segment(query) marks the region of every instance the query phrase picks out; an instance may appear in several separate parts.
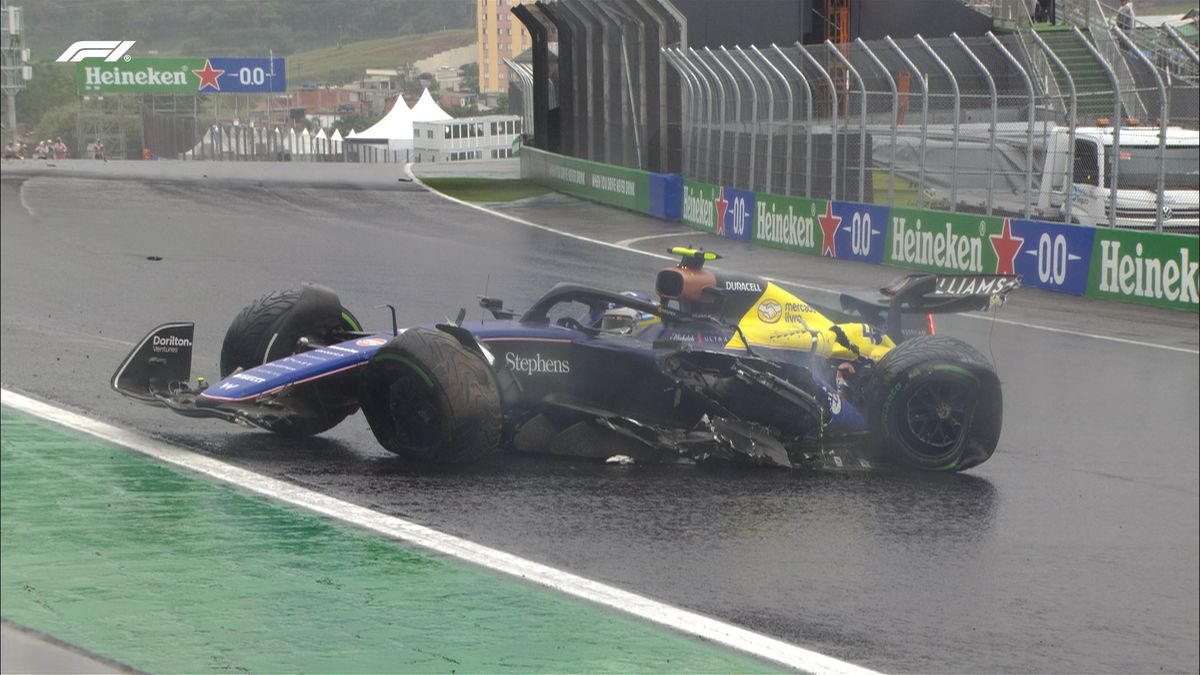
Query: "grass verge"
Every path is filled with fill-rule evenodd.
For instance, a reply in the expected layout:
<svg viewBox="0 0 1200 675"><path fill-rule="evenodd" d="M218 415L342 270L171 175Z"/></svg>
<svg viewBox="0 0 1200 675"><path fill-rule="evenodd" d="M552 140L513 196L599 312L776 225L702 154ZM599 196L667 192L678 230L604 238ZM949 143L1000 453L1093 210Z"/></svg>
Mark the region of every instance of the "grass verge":
<svg viewBox="0 0 1200 675"><path fill-rule="evenodd" d="M474 202L508 202L549 193L550 189L523 179L498 179L457 177L421 178L430 188L465 201Z"/></svg>

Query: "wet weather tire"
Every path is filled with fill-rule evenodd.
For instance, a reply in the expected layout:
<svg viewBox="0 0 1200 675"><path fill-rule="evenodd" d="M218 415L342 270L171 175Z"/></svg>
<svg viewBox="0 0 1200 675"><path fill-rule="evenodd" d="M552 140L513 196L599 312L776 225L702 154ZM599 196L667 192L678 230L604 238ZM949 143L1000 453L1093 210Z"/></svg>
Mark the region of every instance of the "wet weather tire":
<svg viewBox="0 0 1200 675"><path fill-rule="evenodd" d="M247 369L297 353L300 339L306 337L325 343L333 341L339 332L362 330L358 320L342 306L333 291L317 285L307 284L301 288L270 292L244 307L231 324L223 340L220 361L220 372L223 379L240 369ZM299 438L318 434L335 426L358 409L353 396L347 396L344 387L332 382L322 382L307 386L291 395L296 409L308 412L302 415L293 415L265 425L272 432L288 438Z"/></svg>
<svg viewBox="0 0 1200 675"><path fill-rule="evenodd" d="M385 449L408 458L441 463L468 463L495 452L499 448L502 426L501 401L497 381L488 364L448 334L437 329L415 328L405 331L379 350L372 358L363 375L361 399L364 413L377 439Z"/></svg>
<svg viewBox="0 0 1200 675"><path fill-rule="evenodd" d="M1002 398L999 380L989 363L976 349L956 339L943 336L927 335L907 340L886 354L876 368L877 385L870 407L871 428L877 442L888 456L909 467L926 470L963 470L986 461L995 450L1001 430Z"/></svg>

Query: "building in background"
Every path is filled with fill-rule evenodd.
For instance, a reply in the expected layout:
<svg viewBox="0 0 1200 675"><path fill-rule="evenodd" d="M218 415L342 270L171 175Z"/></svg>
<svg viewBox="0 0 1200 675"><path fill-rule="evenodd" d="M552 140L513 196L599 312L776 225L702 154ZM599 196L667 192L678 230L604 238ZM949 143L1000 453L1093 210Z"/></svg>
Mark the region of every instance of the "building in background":
<svg viewBox="0 0 1200 675"><path fill-rule="evenodd" d="M521 4L523 0L476 0L477 45L479 69L479 92L484 93L496 93L507 92L509 72L503 62L503 58L511 58L522 53L533 44L525 26L512 15L511 7Z"/></svg>
<svg viewBox="0 0 1200 675"><path fill-rule="evenodd" d="M413 159L418 162L437 162L509 158L519 153L522 119L515 115L493 115L459 119L436 120L413 123Z"/></svg>

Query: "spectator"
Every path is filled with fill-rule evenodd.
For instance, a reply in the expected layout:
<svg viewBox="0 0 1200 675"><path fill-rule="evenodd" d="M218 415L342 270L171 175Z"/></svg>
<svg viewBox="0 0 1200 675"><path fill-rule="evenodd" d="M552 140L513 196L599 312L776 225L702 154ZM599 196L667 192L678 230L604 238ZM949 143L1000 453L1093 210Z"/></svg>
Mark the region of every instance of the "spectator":
<svg viewBox="0 0 1200 675"><path fill-rule="evenodd" d="M10 142L4 145L3 152L3 159L15 159L17 155L13 143Z"/></svg>
<svg viewBox="0 0 1200 675"><path fill-rule="evenodd" d="M61 137L57 137L54 147L54 152L56 159L67 159L68 149Z"/></svg>
<svg viewBox="0 0 1200 675"><path fill-rule="evenodd" d="M1117 13L1116 22L1117 27L1132 38L1135 18L1135 11L1131 0L1120 0L1120 6Z"/></svg>
<svg viewBox="0 0 1200 675"><path fill-rule="evenodd" d="M46 145L44 141L38 141L34 148L34 159L47 159L47 150Z"/></svg>
<svg viewBox="0 0 1200 675"><path fill-rule="evenodd" d="M96 159L107 161L104 154L104 146L101 140L98 137L94 142L93 147L95 160Z"/></svg>

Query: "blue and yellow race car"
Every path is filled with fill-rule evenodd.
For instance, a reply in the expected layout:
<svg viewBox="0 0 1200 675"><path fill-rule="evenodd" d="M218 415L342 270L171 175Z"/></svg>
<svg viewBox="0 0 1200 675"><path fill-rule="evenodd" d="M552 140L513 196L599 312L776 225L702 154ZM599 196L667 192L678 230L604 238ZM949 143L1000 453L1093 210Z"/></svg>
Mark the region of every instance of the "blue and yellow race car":
<svg viewBox="0 0 1200 675"><path fill-rule="evenodd" d="M908 275L869 300L843 294L840 309L819 308L760 277L714 270L704 264L720 257L710 251L675 247L680 263L657 273L654 296L559 283L523 313L506 310L498 298L479 299L493 319L475 322L456 321L400 329L365 331L332 290L316 285L269 293L241 310L224 337L218 382L191 381L192 323L165 323L149 333L117 369L111 386L122 394L190 416L215 417L293 438L327 431L360 408L383 448L416 460L457 463L478 459L502 449L604 459L615 462L724 461L791 467L854 468L889 466L948 471L974 467L992 456L1001 432L1002 398L998 375L978 350L955 338L932 334L934 314L985 309L1001 303L1020 277L1001 275Z"/></svg>

